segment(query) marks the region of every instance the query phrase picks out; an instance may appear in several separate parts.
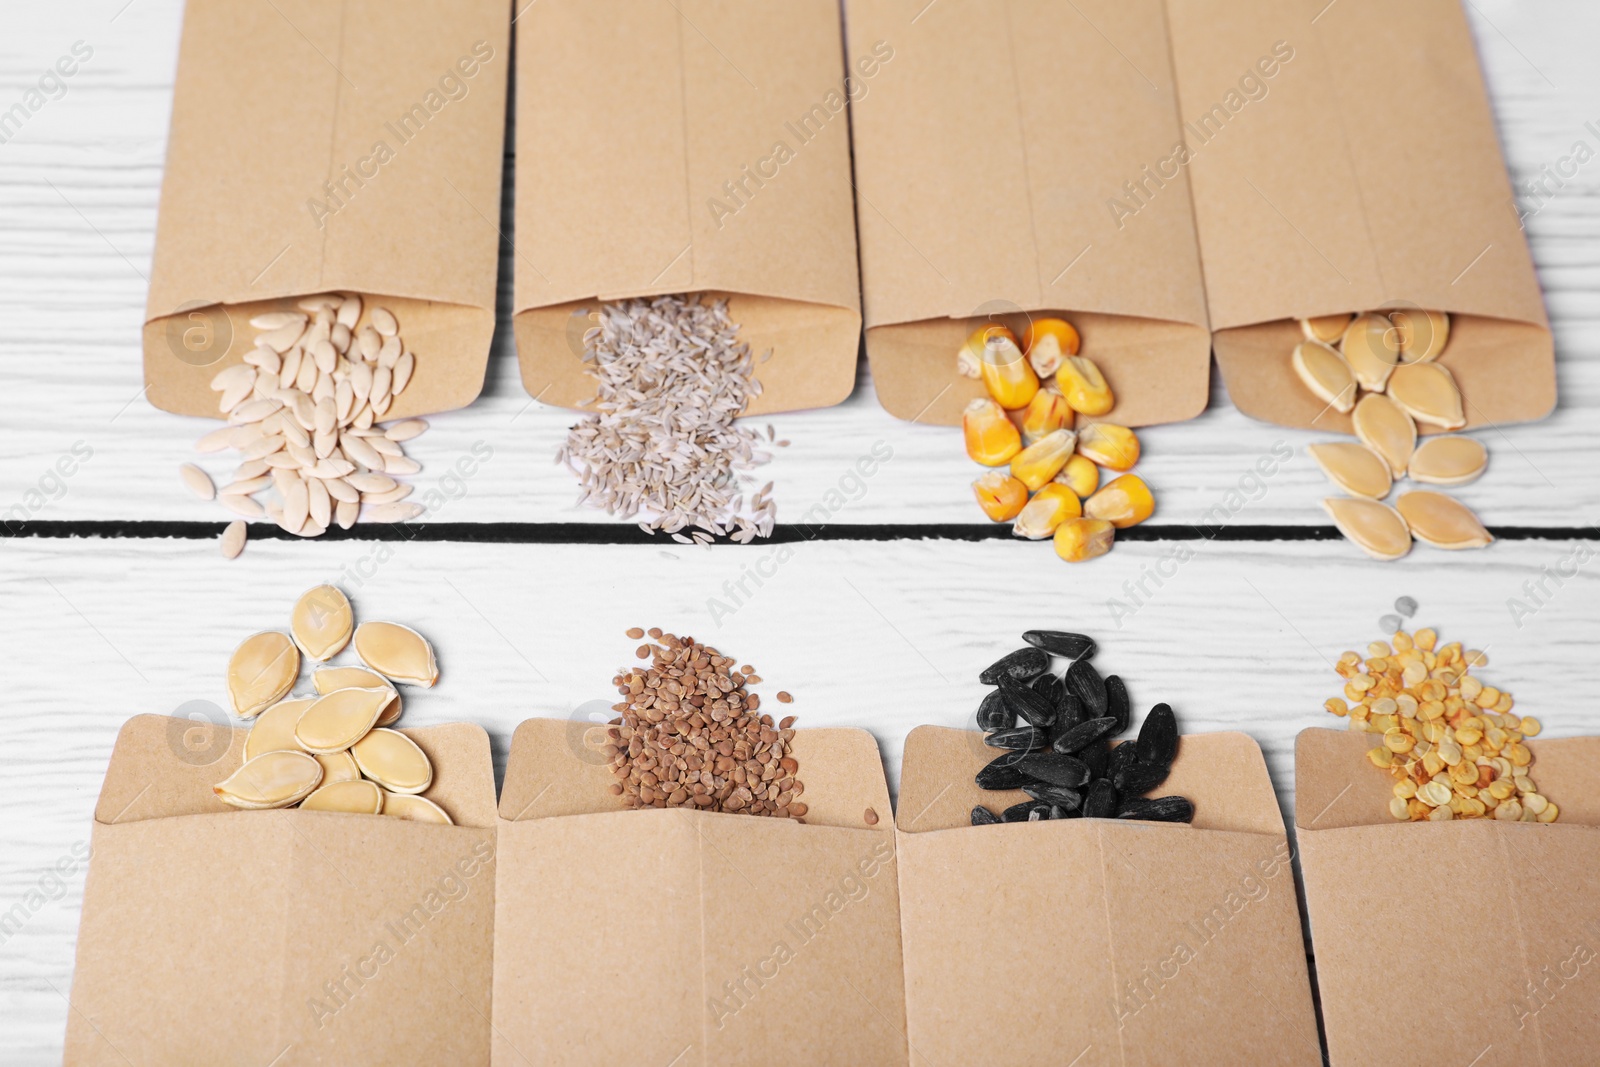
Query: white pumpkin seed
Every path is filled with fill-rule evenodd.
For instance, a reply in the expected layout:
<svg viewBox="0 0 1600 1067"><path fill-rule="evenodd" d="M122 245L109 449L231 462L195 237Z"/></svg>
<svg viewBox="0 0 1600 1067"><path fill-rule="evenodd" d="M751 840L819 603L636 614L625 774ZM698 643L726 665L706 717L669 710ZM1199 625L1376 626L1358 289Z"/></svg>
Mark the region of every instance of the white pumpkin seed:
<svg viewBox="0 0 1600 1067"><path fill-rule="evenodd" d="M304 448L309 446L311 442L311 437L292 414L280 413L287 416L281 419L282 433L288 445ZM294 396L302 395L295 391Z"/></svg>
<svg viewBox="0 0 1600 1067"><path fill-rule="evenodd" d="M1292 354L1292 367L1302 383L1318 398L1342 413L1348 413L1356 403L1357 384L1353 371L1341 355L1325 343L1315 340L1307 340L1297 345Z"/></svg>
<svg viewBox="0 0 1600 1067"><path fill-rule="evenodd" d="M337 323L349 330L354 330L360 318L362 309L362 301L360 295L353 294L344 294L344 298L337 311Z"/></svg>
<svg viewBox="0 0 1600 1067"><path fill-rule="evenodd" d="M197 441L195 447L198 452L205 454L218 452L233 446L233 434L237 427L225 426L207 433Z"/></svg>
<svg viewBox="0 0 1600 1067"><path fill-rule="evenodd" d="M372 493L383 493L392 490L398 483L393 479L382 473L370 472L355 472L346 476L345 481L352 487L363 494Z"/></svg>
<svg viewBox="0 0 1600 1067"><path fill-rule="evenodd" d="M356 629L353 645L358 656L366 666L394 682L430 687L438 681L438 666L432 646L422 635L403 625L386 622L366 622ZM391 507L402 507L406 505L387 505Z"/></svg>
<svg viewBox="0 0 1600 1067"><path fill-rule="evenodd" d="M409 521L422 515L426 509L421 505L413 503L388 503L373 505L362 505L366 508L362 516L364 521L383 524L390 524Z"/></svg>
<svg viewBox="0 0 1600 1067"><path fill-rule="evenodd" d="M242 552L245 546L247 535L247 526L242 520L235 520L227 525L219 540L220 549L225 558L232 559L237 558Z"/></svg>
<svg viewBox="0 0 1600 1067"><path fill-rule="evenodd" d="M360 770L348 750L332 753L315 754L314 758L323 766L324 773L323 784L361 780Z"/></svg>
<svg viewBox="0 0 1600 1067"><path fill-rule="evenodd" d="M1369 394L1362 397L1355 406L1352 416L1353 429L1361 442L1374 450L1388 462L1393 476L1397 478L1405 474L1416 444L1417 430L1412 417L1390 398L1380 394Z"/></svg>
<svg viewBox="0 0 1600 1067"><path fill-rule="evenodd" d="M348 353L352 338L352 329L341 322L337 322L331 329L330 340L341 355Z"/></svg>
<svg viewBox="0 0 1600 1067"><path fill-rule="evenodd" d="M1450 435L1429 438L1418 446L1411 459L1408 469L1409 476L1416 481L1438 485L1453 486L1466 484L1481 476L1487 464L1487 450L1481 441L1470 437Z"/></svg>
<svg viewBox="0 0 1600 1067"><path fill-rule="evenodd" d="M1427 310L1399 310L1390 313L1390 318L1397 330L1400 352L1403 361L1409 363L1431 362L1442 354L1448 342L1450 330L1450 318L1447 313Z"/></svg>
<svg viewBox="0 0 1600 1067"><path fill-rule="evenodd" d="M337 421L342 424L347 420L351 413L355 398L354 388L349 380L342 380L336 385L335 398Z"/></svg>
<svg viewBox="0 0 1600 1067"><path fill-rule="evenodd" d="M274 379L281 366L281 358L277 352L265 347L255 347L242 357L245 363L256 367L260 373L256 376L258 381L264 381L265 377L271 375Z"/></svg>
<svg viewBox="0 0 1600 1067"><path fill-rule="evenodd" d="M310 589L298 599L291 611L291 634L302 652L317 662L326 662L347 646L352 636L354 623L353 609L346 595L336 586L325 584Z"/></svg>
<svg viewBox="0 0 1600 1067"><path fill-rule="evenodd" d="M1401 558L1409 552L1412 544L1411 534L1405 519L1394 508L1376 501L1357 498L1330 498L1323 501L1324 506L1343 535L1374 558L1387 561Z"/></svg>
<svg viewBox="0 0 1600 1067"><path fill-rule="evenodd" d="M1454 550L1485 547L1495 540L1473 511L1454 498L1442 493L1427 491L1411 491L1401 495L1397 501L1397 509L1417 539L1438 548Z"/></svg>
<svg viewBox="0 0 1600 1067"><path fill-rule="evenodd" d="M265 331L275 331L293 324L305 324L308 317L304 314L293 312L281 311L257 314L250 319L249 323L252 328Z"/></svg>
<svg viewBox="0 0 1600 1067"><path fill-rule="evenodd" d="M1338 344L1353 317L1348 313L1299 319L1300 327L1305 338L1331 345Z"/></svg>
<svg viewBox="0 0 1600 1067"><path fill-rule="evenodd" d="M296 382L303 357L303 351L297 347L283 354L282 361L278 376L279 385L285 388L292 387Z"/></svg>
<svg viewBox="0 0 1600 1067"><path fill-rule="evenodd" d="M341 437L340 447L351 461L369 469L380 470L385 469L385 459L364 439L356 435L346 434Z"/></svg>
<svg viewBox="0 0 1600 1067"><path fill-rule="evenodd" d="M1356 317L1346 329L1341 344L1341 352L1362 388L1381 393L1399 361L1399 348L1397 334L1388 318L1378 314L1368 313Z"/></svg>
<svg viewBox="0 0 1600 1067"><path fill-rule="evenodd" d="M297 375L295 383L296 388L308 395L314 391L320 372L313 358L304 358L301 362Z"/></svg>
<svg viewBox="0 0 1600 1067"><path fill-rule="evenodd" d="M300 653L289 635L276 631L265 631L250 636L239 645L231 656L227 670L227 686L233 710L239 718L253 718L285 696L299 677Z"/></svg>
<svg viewBox="0 0 1600 1067"><path fill-rule="evenodd" d="M391 395L398 396L403 393L414 373L416 365L416 359L413 353L407 351L397 361L392 372Z"/></svg>
<svg viewBox="0 0 1600 1067"><path fill-rule="evenodd" d="M304 712L296 724L295 737L300 747L310 753L334 753L351 747L366 736L396 693L391 687L339 689L318 698Z"/></svg>
<svg viewBox="0 0 1600 1067"><path fill-rule="evenodd" d="M225 803L238 808L256 810L287 807L302 799L314 790L321 781L323 769L317 761L303 752L272 751L265 753L246 763L225 780L213 786L214 793Z"/></svg>
<svg viewBox="0 0 1600 1067"><path fill-rule="evenodd" d="M1352 495L1376 500L1380 500L1387 496L1392 486L1391 470L1386 460L1365 445L1351 442L1335 442L1310 445L1308 450L1314 460L1335 485Z"/></svg>
<svg viewBox="0 0 1600 1067"><path fill-rule="evenodd" d="M257 459L243 462L234 470L233 481L241 481L255 478L267 473L270 467L264 460Z"/></svg>
<svg viewBox="0 0 1600 1067"><path fill-rule="evenodd" d="M324 481L310 477L306 482L308 493L308 509L309 523L324 530L331 523L332 511L332 501Z"/></svg>
<svg viewBox="0 0 1600 1067"><path fill-rule="evenodd" d="M414 486L407 484L397 484L394 488L386 492L378 493L362 494L361 503L369 505L379 505L395 503L408 497L414 491Z"/></svg>
<svg viewBox="0 0 1600 1067"><path fill-rule="evenodd" d="M244 741L243 757L246 762L266 752L273 751L301 751L294 735L295 726L303 713L314 701L310 698L291 697L280 701L265 709L255 720Z"/></svg>
<svg viewBox="0 0 1600 1067"><path fill-rule="evenodd" d="M1416 363L1398 367L1389 383L1388 395L1415 420L1449 430L1458 429L1466 424L1461 395L1449 370L1439 363Z"/></svg>
<svg viewBox="0 0 1600 1067"><path fill-rule="evenodd" d="M345 781L322 785L306 796L300 805L300 810L309 810L358 814L381 814L385 795L381 787L370 781Z"/></svg>
<svg viewBox="0 0 1600 1067"><path fill-rule="evenodd" d="M286 446L263 457L263 461L275 471L283 470L296 471L300 469L300 460L288 452ZM281 437L278 441L283 444Z"/></svg>
<svg viewBox="0 0 1600 1067"><path fill-rule="evenodd" d="M210 477L199 467L191 463L185 463L180 466L179 471L181 479L194 495L203 500L212 500L216 495L216 488Z"/></svg>
<svg viewBox="0 0 1600 1067"><path fill-rule="evenodd" d="M210 388L215 391L225 391L240 384L251 385L256 380L257 372L252 366L245 364L238 364L229 367L217 373L210 381Z"/></svg>
<svg viewBox="0 0 1600 1067"><path fill-rule="evenodd" d="M303 481L297 478L283 492L283 527L291 533L298 532L305 524L309 514L309 504L308 493Z"/></svg>
<svg viewBox="0 0 1600 1067"><path fill-rule="evenodd" d="M267 399L258 399L241 404L231 409L228 415L229 422L235 425L258 422L280 409L283 405L279 401Z"/></svg>
<svg viewBox="0 0 1600 1067"><path fill-rule="evenodd" d="M375 672L362 667L346 666L327 666L315 669L312 677L313 685L319 695L324 695L340 689L351 688L379 688L388 687L389 681Z"/></svg>
<svg viewBox="0 0 1600 1067"><path fill-rule="evenodd" d="M300 298L297 302L297 307L308 313L316 313L326 308L337 308L341 300L338 296L331 294L315 294Z"/></svg>
<svg viewBox="0 0 1600 1067"><path fill-rule="evenodd" d="M375 306L371 312L371 324L378 334L386 338L395 336L398 331L398 324L396 318L388 309Z"/></svg>
<svg viewBox="0 0 1600 1067"><path fill-rule="evenodd" d="M272 466L271 456L281 451L285 445L285 439L281 434L261 437L241 449L241 455L246 461L253 460L262 460Z"/></svg>
<svg viewBox="0 0 1600 1067"><path fill-rule="evenodd" d="M382 347L383 339L372 326L368 325L359 331L356 338L357 348L364 360L371 362L375 360Z"/></svg>
<svg viewBox="0 0 1600 1067"><path fill-rule="evenodd" d="M385 473L391 475L403 475L419 473L422 468L420 464L408 457L403 456L395 457L385 457L383 468Z"/></svg>
<svg viewBox="0 0 1600 1067"><path fill-rule="evenodd" d="M419 795L386 792L383 814L413 821L435 823L445 825L454 825L448 814L433 801Z"/></svg>
<svg viewBox="0 0 1600 1067"><path fill-rule="evenodd" d="M341 529L351 529L356 523L359 517L360 503L341 500L335 509L335 520Z"/></svg>
<svg viewBox="0 0 1600 1067"><path fill-rule="evenodd" d="M429 425L425 420L413 418L391 424L386 428L385 433L389 440L397 442L405 442L418 436L428 429Z"/></svg>
<svg viewBox="0 0 1600 1067"><path fill-rule="evenodd" d="M272 483L271 476L258 476L253 478L236 480L227 484L218 492L222 495L241 495L248 496L260 491Z"/></svg>
<svg viewBox="0 0 1600 1067"><path fill-rule="evenodd" d="M351 753L364 776L394 793L414 795L423 792L431 785L433 774L431 763L417 744L404 734L385 728L374 729L351 747Z"/></svg>
<svg viewBox="0 0 1600 1067"><path fill-rule="evenodd" d="M255 339L255 345L268 347L279 353L285 352L295 345L305 332L305 319L297 321L259 335Z"/></svg>
<svg viewBox="0 0 1600 1067"><path fill-rule="evenodd" d="M218 496L219 502L230 511L247 519L261 518L264 513L262 505L256 501L251 496L231 494Z"/></svg>
<svg viewBox="0 0 1600 1067"><path fill-rule="evenodd" d="M376 362L378 367L392 369L403 352L403 346L399 337L391 336L384 340L377 356Z"/></svg>

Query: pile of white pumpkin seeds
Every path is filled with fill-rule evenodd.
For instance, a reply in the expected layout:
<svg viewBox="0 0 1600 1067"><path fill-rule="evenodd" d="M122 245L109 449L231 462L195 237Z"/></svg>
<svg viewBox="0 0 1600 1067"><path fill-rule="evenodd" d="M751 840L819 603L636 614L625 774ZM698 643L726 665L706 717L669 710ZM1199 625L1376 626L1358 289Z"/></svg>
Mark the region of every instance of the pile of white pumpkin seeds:
<svg viewBox="0 0 1600 1067"><path fill-rule="evenodd" d="M246 534L244 520L266 518L294 536L316 537L336 523L347 530L358 521L397 522L419 517L424 508L404 501L414 488L396 478L421 471L420 465L406 455L402 444L428 429L425 420L409 419L384 425L378 422L412 380L417 358L405 348L396 317L385 307L371 306L363 322L363 300L358 294L322 294L299 299L295 309L258 314L249 321L260 333L242 363L221 371L210 382L229 425L205 435L196 445L202 454L237 449L243 461L220 488L201 467L188 463L179 469L183 482L201 499L215 499L242 518L224 531L220 548L231 559L243 550Z"/></svg>
<svg viewBox="0 0 1600 1067"><path fill-rule="evenodd" d="M1098 648L1092 637L1064 631L1032 630L1022 635L1027 646L1001 658L980 674L981 683L997 686L982 701L976 716L987 745L1003 751L975 775L982 790L1023 791L1029 799L1008 807L998 816L981 804L971 812L972 825L1085 817L1174 822L1192 822L1194 806L1183 796L1146 797L1166 780L1180 743L1174 711L1165 702L1150 709L1136 738L1112 746L1111 737L1129 728L1130 708L1126 686L1116 674L1102 677L1090 662ZM1070 661L1063 674L1056 671L1055 659Z"/></svg>
<svg viewBox="0 0 1600 1067"><path fill-rule="evenodd" d="M242 642L230 659L226 679L234 714L253 722L244 744L242 766L212 788L221 801L247 811L299 806L304 809L393 816L416 821L451 824L450 815L422 794L433 784L433 767L423 750L405 734L391 728L403 712L399 684L432 687L439 677L435 654L426 639L407 627L383 621L355 625L352 604L339 588L326 584L305 592L292 609L289 632L263 630ZM304 658L324 665L347 647L353 647L361 665L327 665L312 669L314 696L293 696Z"/></svg>
<svg viewBox="0 0 1600 1067"><path fill-rule="evenodd" d="M586 331L584 358L598 384L594 413L574 424L556 458L577 472L581 485L578 501L626 518L636 518L646 532L662 531L685 543L707 543L720 536L742 543L771 534L776 518L770 482L749 496L741 474L771 459L758 435L735 421L760 391L749 346L738 339L738 326L729 319L725 300L704 301L696 294L676 294L604 305L599 324Z"/></svg>

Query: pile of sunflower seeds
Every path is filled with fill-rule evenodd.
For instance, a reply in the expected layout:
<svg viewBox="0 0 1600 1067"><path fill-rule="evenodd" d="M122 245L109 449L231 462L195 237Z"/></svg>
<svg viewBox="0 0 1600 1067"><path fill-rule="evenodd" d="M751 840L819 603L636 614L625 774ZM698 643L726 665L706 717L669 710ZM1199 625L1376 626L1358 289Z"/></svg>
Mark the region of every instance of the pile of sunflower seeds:
<svg viewBox="0 0 1600 1067"><path fill-rule="evenodd" d="M973 808L972 825L1085 817L1188 823L1193 817L1193 805L1181 795L1146 799L1167 777L1178 751L1179 733L1171 706L1158 703L1145 718L1137 738L1112 746L1111 737L1129 728L1130 708L1126 686L1117 675L1102 677L1090 662L1098 647L1091 638L1075 632L1035 630L1022 634L1027 646L1001 658L980 674L980 682L997 687L985 697L976 714L979 727L987 733L986 744L1002 752L975 775L979 788L999 791L1022 790L1030 799L1007 808L998 816L982 805ZM1063 675L1053 669L1054 657L1071 661Z"/></svg>
<svg viewBox="0 0 1600 1067"><path fill-rule="evenodd" d="M803 820L809 808L799 798L804 789L791 748L794 716L778 721L759 713L760 697L745 688L762 680L749 665L735 668L736 661L705 645L652 628L636 655L649 665L620 669L613 680L622 698L612 709L620 714L609 725L603 750L618 781L609 788L632 808L696 807L705 810ZM629 638L642 639L648 632L636 627L628 632Z"/></svg>
<svg viewBox="0 0 1600 1067"><path fill-rule="evenodd" d="M770 535L776 519L770 481L747 499L740 474L770 460L757 435L734 421L762 389L752 377L753 362L749 346L737 340L738 326L729 319L725 301L702 302L698 294L677 294L604 305L599 324L586 332L584 358L598 382L595 411L572 427L557 459L577 472L582 487L577 501L626 518L643 517L638 524L647 532L662 531L685 543L707 543L721 535L741 543ZM680 532L694 527L693 538Z"/></svg>
<svg viewBox="0 0 1600 1067"><path fill-rule="evenodd" d="M198 498L215 499L244 520L266 518L297 537L316 537L336 523L346 530L357 521L398 522L418 517L424 508L403 500L414 488L396 477L417 473L422 467L406 455L402 444L429 428L422 419L378 423L412 380L417 357L405 348L396 317L382 306L371 306L363 323L363 300L358 294L320 294L299 299L295 309L262 313L249 320L260 333L241 363L223 370L210 382L229 425L205 435L195 446L202 454L237 449L243 462L220 488L194 463L179 468L182 481ZM223 553L232 559L245 547L243 520L231 524L220 542Z"/></svg>

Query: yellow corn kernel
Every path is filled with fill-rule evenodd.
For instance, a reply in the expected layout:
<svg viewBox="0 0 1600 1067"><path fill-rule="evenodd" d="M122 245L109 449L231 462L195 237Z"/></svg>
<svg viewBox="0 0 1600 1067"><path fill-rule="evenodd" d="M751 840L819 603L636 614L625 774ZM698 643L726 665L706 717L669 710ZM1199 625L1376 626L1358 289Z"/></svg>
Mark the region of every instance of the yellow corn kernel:
<svg viewBox="0 0 1600 1067"><path fill-rule="evenodd" d="M1020 433L997 403L991 399L979 398L970 402L964 410L962 423L967 453L976 462L993 467L1001 466L1009 462L1021 448Z"/></svg>
<svg viewBox="0 0 1600 1067"><path fill-rule="evenodd" d="M1149 518L1154 510L1153 497L1146 483L1136 474L1125 474L1116 478L1100 489L1084 503L1084 513L1090 517L1108 520L1119 529L1131 527Z"/></svg>
<svg viewBox="0 0 1600 1067"><path fill-rule="evenodd" d="M1028 489L1020 482L999 469L985 473L972 483L974 494L981 508L990 519L997 522L1008 521L1017 517L1023 510L1028 501Z"/></svg>
<svg viewBox="0 0 1600 1067"><path fill-rule="evenodd" d="M1075 328L1064 320L1057 318L1044 318L1030 322L1023 336L1022 348L1036 373L1042 378L1048 378L1056 373L1065 359L1077 355L1080 349L1080 338Z"/></svg>
<svg viewBox="0 0 1600 1067"><path fill-rule="evenodd" d="M1141 452L1140 443L1133 431L1125 427L1107 423L1092 423L1083 427L1078 434L1077 447L1079 454L1104 467L1121 472L1131 470L1139 460Z"/></svg>
<svg viewBox="0 0 1600 1067"><path fill-rule="evenodd" d="M1099 486L1100 478L1099 468L1085 456L1073 454L1053 481L1067 486L1081 498L1085 499L1093 494Z"/></svg>
<svg viewBox="0 0 1600 1067"><path fill-rule="evenodd" d="M1082 506L1077 496L1065 486L1053 482L1042 487L1022 509L1012 529L1015 536L1036 540L1044 539L1051 536L1060 524L1068 519L1080 517L1082 513Z"/></svg>
<svg viewBox="0 0 1600 1067"><path fill-rule="evenodd" d="M1084 356L1072 356L1065 361L1056 373L1057 380L1070 406L1076 411L1086 415L1097 416L1107 414L1114 405L1114 396L1102 373L1093 361Z"/></svg>
<svg viewBox="0 0 1600 1067"><path fill-rule="evenodd" d="M1067 430L1056 430L1015 454L1011 462L1011 474L1026 485L1030 491L1037 491L1050 482L1063 467L1072 454L1076 441L1076 435Z"/></svg>
<svg viewBox="0 0 1600 1067"><path fill-rule="evenodd" d="M1053 542L1057 556L1069 562L1078 562L1104 555L1112 546L1116 530L1108 521L1088 518L1072 518L1060 523L1055 532Z"/></svg>
<svg viewBox="0 0 1600 1067"><path fill-rule="evenodd" d="M969 339L968 345L982 337L979 358L980 377L991 397L1007 410L1021 409L1027 405L1039 388L1039 379L1023 354L1010 331L1002 327L989 327Z"/></svg>
<svg viewBox="0 0 1600 1067"><path fill-rule="evenodd" d="M1059 390L1052 384L1047 384L1038 390L1025 408L1021 421L1021 432L1024 445L1031 445L1056 430L1073 430L1074 414Z"/></svg>

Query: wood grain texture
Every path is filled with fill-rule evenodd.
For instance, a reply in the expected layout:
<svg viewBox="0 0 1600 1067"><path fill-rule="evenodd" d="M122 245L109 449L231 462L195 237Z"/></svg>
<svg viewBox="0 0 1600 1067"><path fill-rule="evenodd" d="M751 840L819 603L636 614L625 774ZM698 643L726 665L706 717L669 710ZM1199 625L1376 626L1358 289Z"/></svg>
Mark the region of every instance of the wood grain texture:
<svg viewBox="0 0 1600 1067"><path fill-rule="evenodd" d="M1329 722L1319 703L1337 691L1327 661L1369 637L1397 594L1417 596L1424 620L1491 652L1489 675L1558 736L1600 731L1587 671L1600 630L1593 611L1598 565L1589 562L1518 625L1506 602L1577 549L1563 541L1510 544L1459 557L1421 548L1401 566L1372 565L1341 544L1203 544L1174 570L1175 544L1128 544L1097 565L1066 569L1041 544L917 542L754 548L412 545L257 543L231 565L208 542L0 542L0 618L7 622L6 695L1 699L0 914L22 917L0 934L0 1062L59 1062L92 810L116 729L130 714L222 702L221 671L234 642L251 630L280 623L298 592L323 579L344 583L362 616L414 622L439 643L442 685L407 704L411 725L467 719L490 729L500 770L512 727L530 715L584 715L631 653L625 626L661 624L692 632L763 668L766 690L791 689L804 725L861 725L877 735L893 782L905 733L921 722L964 725L981 695L975 673L1032 625L1082 626L1103 637L1102 667L1125 674L1139 709L1169 699L1187 731L1244 729L1261 742L1287 811L1296 731ZM0 112L79 39L95 48L77 76L0 148L0 389L0 513L42 492L37 518L220 519L218 510L187 497L175 474L205 425L152 410L141 398L138 346L181 10L179 0L75 0L16 7L0 40ZM1494 459L1489 476L1461 494L1492 523L1589 525L1600 513L1593 421L1600 392L1600 160L1521 203L1556 331L1562 404L1548 422L1486 433ZM771 467L782 518L791 522L834 489L850 498L834 522L974 522L966 485L974 475L951 431L899 423L876 406L865 371L856 394L841 407L771 420L791 444ZM1600 16L1582 1L1475 0L1470 6L1514 182L1538 180L1582 139L1596 147L1600 76L1587 52ZM441 520L568 521L595 517L572 509L575 482L550 462L571 416L529 403L502 328L481 403L441 418L412 451L428 466L418 484L450 491ZM1199 522L1281 440L1296 452L1232 518L1232 522L1321 524L1322 481L1302 451L1309 436L1249 422L1218 391L1202 419L1149 432L1144 473L1161 494L1161 522ZM481 440L494 454L471 479L446 481L446 467ZM879 440L894 453L858 490L850 473ZM80 441L93 453L58 484L47 472ZM750 569L772 571L747 599L725 591ZM1143 580L1152 593L1136 605L1123 585ZM709 597L738 609L713 621Z"/></svg>

